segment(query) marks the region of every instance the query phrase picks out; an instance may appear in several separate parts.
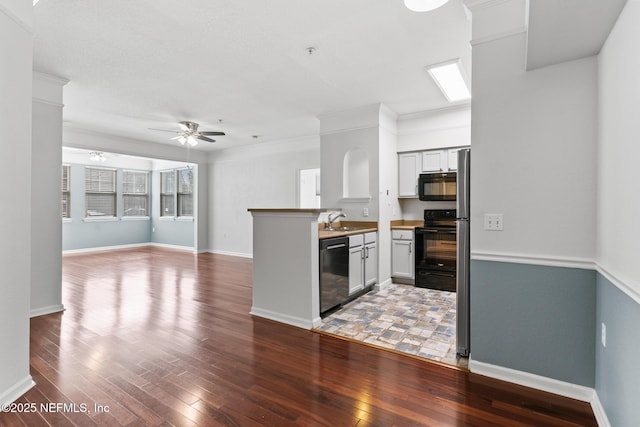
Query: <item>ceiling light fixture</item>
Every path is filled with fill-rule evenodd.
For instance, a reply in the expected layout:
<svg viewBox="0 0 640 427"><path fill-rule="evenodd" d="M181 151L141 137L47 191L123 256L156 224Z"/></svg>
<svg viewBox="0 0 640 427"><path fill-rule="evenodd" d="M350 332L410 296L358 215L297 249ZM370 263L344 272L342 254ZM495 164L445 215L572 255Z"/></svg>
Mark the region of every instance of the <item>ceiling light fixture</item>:
<svg viewBox="0 0 640 427"><path fill-rule="evenodd" d="M99 151L89 152L89 158L91 161L98 162L102 162L106 161L106 157L104 153L104 152Z"/></svg>
<svg viewBox="0 0 640 427"><path fill-rule="evenodd" d="M409 9L416 12L425 12L434 10L440 7L445 4L449 0L404 0L405 6Z"/></svg>
<svg viewBox="0 0 640 427"><path fill-rule="evenodd" d="M449 102L453 102L471 99L471 94L469 89L462 69L462 65L459 59L449 61L425 67Z"/></svg>

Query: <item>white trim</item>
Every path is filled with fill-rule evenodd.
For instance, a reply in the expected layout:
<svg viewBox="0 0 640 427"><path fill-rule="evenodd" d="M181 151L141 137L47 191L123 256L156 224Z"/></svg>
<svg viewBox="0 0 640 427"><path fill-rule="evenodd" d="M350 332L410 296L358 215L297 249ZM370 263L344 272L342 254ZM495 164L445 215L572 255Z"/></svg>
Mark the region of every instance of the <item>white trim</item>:
<svg viewBox="0 0 640 427"><path fill-rule="evenodd" d="M16 383L11 387L5 391L0 394L0 407L8 404L13 402L19 398L34 386L35 386L35 383L30 375L28 375L20 381Z"/></svg>
<svg viewBox="0 0 640 427"><path fill-rule="evenodd" d="M149 246L158 247L171 249L182 250L187 251L196 252L194 247L177 245L169 244L154 242L150 242L145 245Z"/></svg>
<svg viewBox="0 0 640 427"><path fill-rule="evenodd" d="M513 263L535 265L551 266L582 269L595 270L597 265L594 260L585 258L558 257L551 255L538 255L518 254L494 252L471 251L471 259L474 260Z"/></svg>
<svg viewBox="0 0 640 427"><path fill-rule="evenodd" d="M86 248L67 250L63 250L63 255L70 255L88 253L106 251L124 249L136 248L149 246L150 245L149 241L144 243L128 244L124 245L108 246L100 247Z"/></svg>
<svg viewBox="0 0 640 427"><path fill-rule="evenodd" d="M381 283L376 283L374 286L374 290L379 291L384 289L388 287L393 283L392 278L388 278L388 279L384 281Z"/></svg>
<svg viewBox="0 0 640 427"><path fill-rule="evenodd" d="M313 329L321 324L321 320L319 316L311 320L294 316L287 315L264 309L252 306L250 313L252 315L287 324L309 330Z"/></svg>
<svg viewBox="0 0 640 427"><path fill-rule="evenodd" d="M119 219L121 219L121 221L149 221L151 218L148 216L123 216Z"/></svg>
<svg viewBox="0 0 640 427"><path fill-rule="evenodd" d="M636 289L615 276L599 264L596 264L596 271L602 275L616 287L637 303L640 304L640 292Z"/></svg>
<svg viewBox="0 0 640 427"><path fill-rule="evenodd" d="M46 105L62 108L64 107L64 104L57 102L53 102L42 98L32 97L32 101L35 102Z"/></svg>
<svg viewBox="0 0 640 427"><path fill-rule="evenodd" d="M192 216L176 216L175 219L176 222L192 222L194 221L194 217Z"/></svg>
<svg viewBox="0 0 640 427"><path fill-rule="evenodd" d="M96 216L94 217L87 217L83 218L83 222L118 222L120 219L118 217Z"/></svg>
<svg viewBox="0 0 640 427"><path fill-rule="evenodd" d="M209 253L223 255L240 257L244 258L253 259L253 254L251 253L244 253L229 251L211 249L207 249L209 250L203 251Z"/></svg>
<svg viewBox="0 0 640 427"><path fill-rule="evenodd" d="M598 426L603 427L612 427L609 421L604 408L601 403L599 397L595 391L594 393L594 397L590 403L596 419Z"/></svg>
<svg viewBox="0 0 640 427"><path fill-rule="evenodd" d="M471 260L521 264L560 267L594 270L603 276L617 288L626 295L640 305L640 291L614 275L594 260L583 258L565 258L548 255L532 255L489 252L471 251Z"/></svg>
<svg viewBox="0 0 640 427"><path fill-rule="evenodd" d="M570 383L526 372L500 366L477 361L469 358L469 369L473 373L524 386L563 396L586 402L591 402L595 394L595 389Z"/></svg>
<svg viewBox="0 0 640 427"><path fill-rule="evenodd" d="M470 45L473 47L483 44L510 37L523 34L527 34L528 30L525 26L523 26L514 29L499 33L471 40Z"/></svg>
<svg viewBox="0 0 640 427"><path fill-rule="evenodd" d="M363 197L349 197L341 198L338 202L345 203L368 203L372 200L372 196L367 196Z"/></svg>
<svg viewBox="0 0 640 427"><path fill-rule="evenodd" d="M513 369L481 362L474 360L470 357L469 360L469 370L473 373L543 391L570 398L590 403L599 427L611 427L604 409L594 388L574 384Z"/></svg>
<svg viewBox="0 0 640 427"><path fill-rule="evenodd" d="M33 22L30 24L26 22L14 13L0 2L0 12L4 13L4 14L26 32L33 36L34 33Z"/></svg>
<svg viewBox="0 0 640 427"><path fill-rule="evenodd" d="M66 310L63 304L55 304L57 305L53 305L30 310L30 318L46 315L59 312L62 312Z"/></svg>

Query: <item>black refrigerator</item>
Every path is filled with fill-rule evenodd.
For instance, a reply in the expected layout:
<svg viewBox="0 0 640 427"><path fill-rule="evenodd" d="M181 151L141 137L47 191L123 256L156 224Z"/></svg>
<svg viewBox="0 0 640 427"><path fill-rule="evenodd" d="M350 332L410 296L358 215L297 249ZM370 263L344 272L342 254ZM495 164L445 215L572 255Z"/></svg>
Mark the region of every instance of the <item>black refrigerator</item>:
<svg viewBox="0 0 640 427"><path fill-rule="evenodd" d="M470 293L470 225L469 221L470 213L470 149L463 149L458 151L458 159L456 210L457 214L456 223L457 254L456 259L456 288L457 296L456 321L457 355L466 357L470 355L470 307L469 303Z"/></svg>

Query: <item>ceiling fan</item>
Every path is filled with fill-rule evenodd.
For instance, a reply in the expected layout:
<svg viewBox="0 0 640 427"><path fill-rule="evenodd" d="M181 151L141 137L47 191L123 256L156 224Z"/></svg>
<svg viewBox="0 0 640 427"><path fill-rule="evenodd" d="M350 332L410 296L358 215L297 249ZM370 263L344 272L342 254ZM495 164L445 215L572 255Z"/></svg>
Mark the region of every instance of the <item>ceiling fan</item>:
<svg viewBox="0 0 640 427"><path fill-rule="evenodd" d="M225 132L213 131L198 131L199 124L191 121L182 121L178 123L182 131L176 131L150 128L153 130L168 132L178 133L178 136L171 138L173 140L178 140L182 146L186 143L192 146L198 145L198 140L212 143L216 141L207 136L224 136Z"/></svg>

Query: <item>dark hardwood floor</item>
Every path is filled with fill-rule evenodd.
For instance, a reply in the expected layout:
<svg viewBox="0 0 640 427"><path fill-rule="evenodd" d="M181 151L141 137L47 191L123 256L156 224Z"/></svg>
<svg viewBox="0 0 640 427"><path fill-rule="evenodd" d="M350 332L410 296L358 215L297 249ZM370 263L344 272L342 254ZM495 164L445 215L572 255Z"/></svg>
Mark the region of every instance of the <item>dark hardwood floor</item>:
<svg viewBox="0 0 640 427"><path fill-rule="evenodd" d="M506 426L596 426L596 421L588 404L483 377L448 367L250 316L252 260L211 254L197 254L158 248L143 248L63 257L63 296L66 312L31 319L31 373L37 385L16 402L25 410L35 408L36 412L0 413L0 426L174 425L179 426Z"/></svg>

